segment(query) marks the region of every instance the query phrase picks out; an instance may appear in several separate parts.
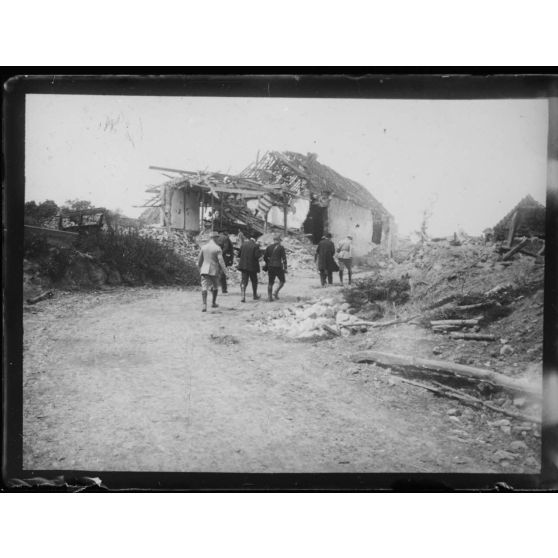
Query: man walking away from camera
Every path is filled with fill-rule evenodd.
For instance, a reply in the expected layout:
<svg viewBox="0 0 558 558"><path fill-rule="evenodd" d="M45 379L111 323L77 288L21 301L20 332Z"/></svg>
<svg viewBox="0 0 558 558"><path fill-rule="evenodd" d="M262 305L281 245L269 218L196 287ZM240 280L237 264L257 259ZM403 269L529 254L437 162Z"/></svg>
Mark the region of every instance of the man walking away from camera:
<svg viewBox="0 0 558 558"><path fill-rule="evenodd" d="M341 284L343 284L343 275L345 267L348 273L348 284L350 285L352 281L352 236L348 235L345 239L341 241L339 245L337 250L339 261L339 276Z"/></svg>
<svg viewBox="0 0 558 558"><path fill-rule="evenodd" d="M234 259L234 250L233 245L227 233L223 231L221 231L216 241L217 244L221 247L225 264L228 267L232 266ZM228 292L227 287L227 277L225 273L222 273L220 276L221 287L224 294Z"/></svg>
<svg viewBox="0 0 558 558"><path fill-rule="evenodd" d="M261 297L257 294L258 278L258 274L260 270L259 260L261 253L258 244L251 237L249 240L245 240L240 248L238 269L242 272L241 287L241 302L245 302L245 297L248 280L250 279L252 286L254 300L257 300Z"/></svg>
<svg viewBox="0 0 558 558"><path fill-rule="evenodd" d="M226 275L227 271L221 248L216 242L218 236L218 232L211 232L209 241L201 248L198 260L198 267L200 271L201 278L202 298L202 312L207 312L207 291L212 290L212 308L217 308L218 306L216 302L218 291L219 277L220 273Z"/></svg>
<svg viewBox="0 0 558 558"><path fill-rule="evenodd" d="M285 276L287 272L287 262L285 249L281 243L281 235L274 235L274 243L267 247L264 254L264 261L265 263L264 272L267 267L268 275L268 301L272 301L273 298L278 299L278 293L283 287L286 281ZM273 290L273 285L276 278L280 281L274 293Z"/></svg>
<svg viewBox="0 0 558 558"><path fill-rule="evenodd" d="M335 251L335 246L331 239L332 237L331 233L327 233L320 241L316 249L315 259L320 274L321 284L324 288L326 285L326 276L328 284L332 285L332 275L333 271L338 271L338 267L334 259Z"/></svg>

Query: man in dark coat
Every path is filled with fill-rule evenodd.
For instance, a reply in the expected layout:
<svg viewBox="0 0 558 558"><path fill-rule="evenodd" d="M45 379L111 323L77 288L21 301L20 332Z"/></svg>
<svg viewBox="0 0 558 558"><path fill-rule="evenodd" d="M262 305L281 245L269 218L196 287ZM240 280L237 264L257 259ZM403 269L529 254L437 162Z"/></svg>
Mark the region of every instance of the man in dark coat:
<svg viewBox="0 0 558 558"><path fill-rule="evenodd" d="M254 300L257 300L261 297L257 294L258 278L258 274L260 270L259 259L261 255L259 247L254 240L251 238L248 240L244 240L240 248L238 270L242 272L241 287L241 302L245 302L246 287L250 278L252 286Z"/></svg>
<svg viewBox="0 0 558 558"><path fill-rule="evenodd" d="M225 264L228 267L232 266L234 259L234 252L233 245L227 233L223 231L221 231L216 241L217 244L221 247ZM227 278L225 273L221 273L220 278L221 285L223 293L227 293Z"/></svg>
<svg viewBox="0 0 558 558"><path fill-rule="evenodd" d="M286 282L285 275L287 272L287 262L285 249L281 243L281 235L274 235L274 243L267 247L264 254L264 261L267 267L268 275L268 301L273 301L273 298L278 299L278 294ZM274 293L273 290L273 285L276 278L280 281Z"/></svg>
<svg viewBox="0 0 558 558"><path fill-rule="evenodd" d="M317 247L315 258L320 275L321 283L324 288L326 285L326 276L327 278L327 283L331 285L332 283L332 275L333 271L338 271L339 269L334 259L335 251L335 246L331 239L331 233L327 233L320 241Z"/></svg>

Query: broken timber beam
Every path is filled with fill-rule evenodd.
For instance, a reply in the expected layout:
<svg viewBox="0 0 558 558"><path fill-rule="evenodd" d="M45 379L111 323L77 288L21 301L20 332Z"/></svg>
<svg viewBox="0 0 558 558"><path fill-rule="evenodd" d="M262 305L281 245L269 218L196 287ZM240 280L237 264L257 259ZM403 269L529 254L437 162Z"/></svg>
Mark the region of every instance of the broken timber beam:
<svg viewBox="0 0 558 558"><path fill-rule="evenodd" d="M445 332L458 330L462 328L464 326L454 325L441 325L437 326L431 326L433 327L431 329L435 332Z"/></svg>
<svg viewBox="0 0 558 558"><path fill-rule="evenodd" d="M506 261L508 260L515 254L519 251L529 242L529 238L523 238L517 245L507 252L502 256L502 261Z"/></svg>
<svg viewBox="0 0 558 558"><path fill-rule="evenodd" d="M434 320L430 321L431 326L435 327L436 326L473 326L478 325L479 321L480 321L481 317L466 319L456 319L438 320Z"/></svg>
<svg viewBox="0 0 558 558"><path fill-rule="evenodd" d="M432 371L487 382L500 387L541 397L541 389L490 370L463 365L447 361L435 360L386 353L374 351L362 351L354 354L350 359L355 362L371 362L382 366L393 367L404 370L421 371Z"/></svg>
<svg viewBox="0 0 558 558"><path fill-rule="evenodd" d="M542 421L537 417L532 417L518 413L512 412L490 404L473 396L459 393L457 391L442 385L437 382L438 388L421 383L412 381L407 379L401 378L402 382L419 387L432 392L462 401L464 404L476 407L482 406L510 417L527 422L539 423Z"/></svg>
<svg viewBox="0 0 558 558"><path fill-rule="evenodd" d="M472 340L488 341L492 341L496 340L496 336L488 334L475 333L471 333L451 332L450 335L451 338L459 339Z"/></svg>
<svg viewBox="0 0 558 558"><path fill-rule="evenodd" d="M385 327L402 323L407 323L421 315L415 315L408 318L402 319L398 319L390 321L384 322L379 322L365 321L350 323L342 323L337 326L341 328L344 327L348 328L353 327L365 326L373 328Z"/></svg>

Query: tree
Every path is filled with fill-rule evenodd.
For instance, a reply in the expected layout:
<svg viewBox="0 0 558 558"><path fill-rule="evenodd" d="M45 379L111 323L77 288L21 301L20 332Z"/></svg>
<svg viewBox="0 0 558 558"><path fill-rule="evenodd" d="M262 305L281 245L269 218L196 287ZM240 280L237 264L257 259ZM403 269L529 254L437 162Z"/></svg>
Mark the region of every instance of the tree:
<svg viewBox="0 0 558 558"><path fill-rule="evenodd" d="M34 201L26 202L24 208L24 220L26 224L40 225L57 215L59 213L60 209L56 203L52 200L47 200L39 204Z"/></svg>

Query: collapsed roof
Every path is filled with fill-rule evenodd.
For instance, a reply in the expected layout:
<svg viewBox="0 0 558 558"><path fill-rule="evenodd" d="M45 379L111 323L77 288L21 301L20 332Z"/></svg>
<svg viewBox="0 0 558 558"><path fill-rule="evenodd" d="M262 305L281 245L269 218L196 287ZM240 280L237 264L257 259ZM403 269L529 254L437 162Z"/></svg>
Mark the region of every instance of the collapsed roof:
<svg viewBox="0 0 558 558"><path fill-rule="evenodd" d="M536 236L545 237L546 213L545 206L536 201L531 195L527 195L502 219L494 226L495 240L502 240L506 238L509 229L515 216L516 222L515 236Z"/></svg>
<svg viewBox="0 0 558 558"><path fill-rule="evenodd" d="M323 195L329 195L371 209L376 216L392 217L382 204L363 186L357 182L342 176L329 167L318 162L316 153L304 155L288 151L281 153L277 151L270 151L235 176L217 172L199 172L152 166L149 168L178 174L173 176L165 174L170 180L161 185L148 188L147 192L158 195L163 187L179 188L186 187L196 187L212 193L239 194L248 199L254 199L266 194L284 202L283 196L310 198ZM156 196L145 206L156 206Z"/></svg>
<svg viewBox="0 0 558 558"><path fill-rule="evenodd" d="M243 170L240 176L252 178L261 181L272 180L279 183L283 182L288 184L290 193L304 197L305 191L314 196L329 195L334 196L342 200L349 201L357 205L371 209L375 217L392 217L385 208L366 188L357 182L344 177L329 167L318 162L316 154L310 153L306 155L288 151L281 153L276 151L266 152L263 157Z"/></svg>

